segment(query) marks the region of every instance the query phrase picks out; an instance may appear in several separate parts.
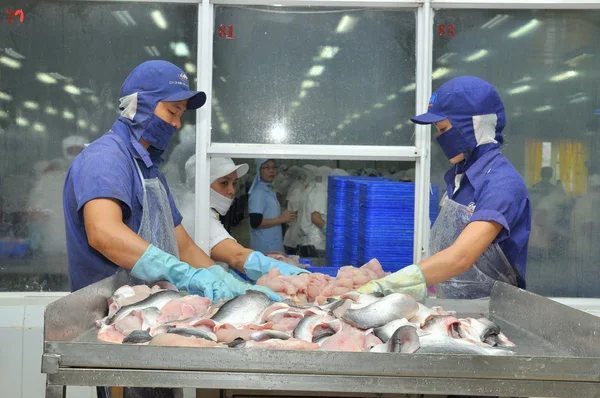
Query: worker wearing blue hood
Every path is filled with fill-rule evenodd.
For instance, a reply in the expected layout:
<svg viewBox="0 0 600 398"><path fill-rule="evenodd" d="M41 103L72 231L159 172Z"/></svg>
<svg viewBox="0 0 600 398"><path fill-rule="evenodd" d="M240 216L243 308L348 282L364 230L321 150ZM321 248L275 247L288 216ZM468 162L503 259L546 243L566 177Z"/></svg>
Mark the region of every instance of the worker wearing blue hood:
<svg viewBox="0 0 600 398"><path fill-rule="evenodd" d="M215 300L234 297L252 288L260 289L274 299L279 298L272 291L247 284L214 263L192 240L181 224L182 217L175 204L164 176L159 170L163 154L176 131L181 127L181 118L186 110L196 110L206 102L206 94L190 90L187 76L180 68L168 62L156 60L142 63L132 71L123 84L121 90L121 114L108 132L90 145L76 158L67 175L63 193L70 281L72 292L110 276L122 268L129 271L130 283L150 283L161 280L168 280L180 289Z"/></svg>
<svg viewBox="0 0 600 398"><path fill-rule="evenodd" d="M531 221L531 215L528 191L522 178L500 151L503 142L502 131L506 123L504 106L495 88L487 82L479 78L466 76L452 79L440 87L431 97L428 112L410 119L416 124L434 124L437 130L437 141L452 165L444 177L448 188L441 202L441 211L430 233L430 257L379 280L374 281L358 289L361 293L380 292L407 292L420 299L424 297L427 286L436 285L437 297L467 299L488 297L496 280L524 288L527 252Z"/></svg>

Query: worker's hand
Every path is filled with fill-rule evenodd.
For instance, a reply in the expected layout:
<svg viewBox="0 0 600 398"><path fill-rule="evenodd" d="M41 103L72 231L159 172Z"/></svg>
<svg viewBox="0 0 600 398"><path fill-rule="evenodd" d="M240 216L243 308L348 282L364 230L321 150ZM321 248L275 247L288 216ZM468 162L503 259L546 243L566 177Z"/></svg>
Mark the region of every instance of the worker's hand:
<svg viewBox="0 0 600 398"><path fill-rule="evenodd" d="M383 278L377 280L373 280L359 288L355 291L364 294L381 293L385 295L396 293L405 293L413 296L416 300L421 301L425 298L426 290L426 282L423 273L417 265L413 264Z"/></svg>
<svg viewBox="0 0 600 398"><path fill-rule="evenodd" d="M305 272L308 273L308 271L290 264L285 263L266 256L259 252L253 251L248 257L244 265L244 271L249 278L253 280L256 280L269 272L272 268L278 268L282 275L286 276L295 275Z"/></svg>
<svg viewBox="0 0 600 398"><path fill-rule="evenodd" d="M280 219L281 223L289 223L296 222L296 212L290 212L289 210L285 210L281 215L279 219Z"/></svg>
<svg viewBox="0 0 600 398"><path fill-rule="evenodd" d="M232 270L226 271L221 266L217 265L207 269L219 279L223 281L227 287L231 290L234 296L244 294L249 290L254 290L262 292L274 301L280 301L281 297L269 288L264 286L252 285L245 281Z"/></svg>

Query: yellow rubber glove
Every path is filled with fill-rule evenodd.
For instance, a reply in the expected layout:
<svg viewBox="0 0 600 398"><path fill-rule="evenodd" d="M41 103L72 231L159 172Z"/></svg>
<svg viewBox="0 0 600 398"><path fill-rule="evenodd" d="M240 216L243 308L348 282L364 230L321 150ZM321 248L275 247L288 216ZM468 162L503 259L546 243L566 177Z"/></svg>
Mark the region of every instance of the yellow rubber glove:
<svg viewBox="0 0 600 398"><path fill-rule="evenodd" d="M396 293L405 293L410 295L418 301L422 301L425 297L427 289L426 285L426 281L422 272L416 264L413 264L387 276L378 280L374 280L355 290L358 292L364 294L381 293L385 295Z"/></svg>

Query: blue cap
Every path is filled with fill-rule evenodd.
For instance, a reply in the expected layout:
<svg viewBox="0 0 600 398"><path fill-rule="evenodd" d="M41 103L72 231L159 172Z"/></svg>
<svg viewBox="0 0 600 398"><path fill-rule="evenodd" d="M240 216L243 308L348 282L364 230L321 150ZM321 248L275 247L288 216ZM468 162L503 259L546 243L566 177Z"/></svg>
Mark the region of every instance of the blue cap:
<svg viewBox="0 0 600 398"><path fill-rule="evenodd" d="M184 100L188 100L187 109L194 110L199 108L205 104L206 100L206 93L199 91L190 91L188 78L184 71L175 65L169 62L161 60L151 60L143 63L137 66L129 75L126 79L121 88L121 97L136 93L144 93L152 96L156 98L160 101L172 102Z"/></svg>
<svg viewBox="0 0 600 398"><path fill-rule="evenodd" d="M428 112L411 118L411 121L417 124L426 125L441 121L445 119L449 119L453 125L466 123L470 122L473 116L481 115L496 114L498 118L497 131L500 133L506 124L504 106L497 91L491 84L484 80L476 77L468 76L461 76L453 79L445 83L436 91L432 95L429 102Z"/></svg>

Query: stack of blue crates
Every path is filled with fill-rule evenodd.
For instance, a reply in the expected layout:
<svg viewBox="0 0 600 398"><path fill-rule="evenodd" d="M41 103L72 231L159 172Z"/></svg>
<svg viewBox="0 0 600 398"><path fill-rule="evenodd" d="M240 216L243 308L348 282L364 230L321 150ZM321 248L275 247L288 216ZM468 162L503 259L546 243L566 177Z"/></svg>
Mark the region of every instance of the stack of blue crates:
<svg viewBox="0 0 600 398"><path fill-rule="evenodd" d="M346 265L359 266L377 257L386 271L395 271L401 267L412 263L414 234L414 183L395 182L384 178L362 177L336 177L329 177L328 192L328 205L326 258L328 267L338 267ZM438 187L433 185L431 193L429 214L432 224L438 215Z"/></svg>

